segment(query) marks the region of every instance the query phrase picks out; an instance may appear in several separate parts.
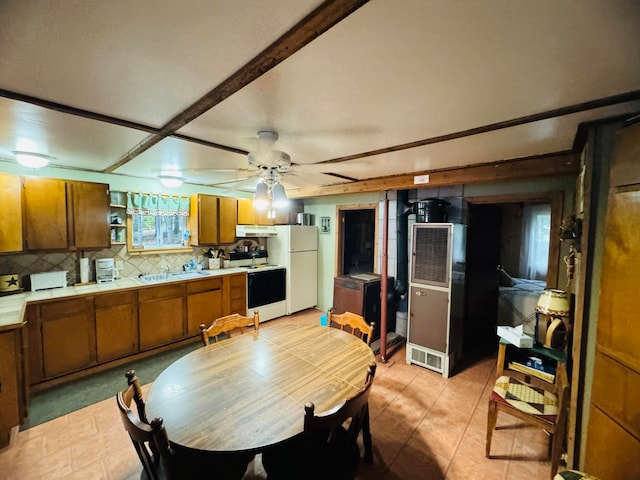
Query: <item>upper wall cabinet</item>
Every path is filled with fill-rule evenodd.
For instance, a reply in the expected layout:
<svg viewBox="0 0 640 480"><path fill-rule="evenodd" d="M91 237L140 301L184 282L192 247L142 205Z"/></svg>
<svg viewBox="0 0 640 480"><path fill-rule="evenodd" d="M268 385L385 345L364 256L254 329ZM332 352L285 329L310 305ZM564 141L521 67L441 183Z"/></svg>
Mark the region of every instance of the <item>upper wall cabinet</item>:
<svg viewBox="0 0 640 480"><path fill-rule="evenodd" d="M253 205L253 199L237 199L238 209L238 225L283 225L296 223L296 214L304 211L304 206L302 202L297 200L290 200L288 208L282 209L276 209L275 214L275 218L271 219L267 218L267 211L256 211Z"/></svg>
<svg viewBox="0 0 640 480"><path fill-rule="evenodd" d="M23 250L21 192L21 181L20 177L8 174L0 173L0 194L3 201L3 212L0 218L0 253L19 252Z"/></svg>
<svg viewBox="0 0 640 480"><path fill-rule="evenodd" d="M69 181L54 179L28 177L23 179L25 235L26 250L63 250L108 248L110 244L108 185L96 183Z"/></svg>
<svg viewBox="0 0 640 480"><path fill-rule="evenodd" d="M236 211L236 199L229 197L219 197L199 194L191 196L190 203L191 243L196 246L213 245L235 242Z"/></svg>

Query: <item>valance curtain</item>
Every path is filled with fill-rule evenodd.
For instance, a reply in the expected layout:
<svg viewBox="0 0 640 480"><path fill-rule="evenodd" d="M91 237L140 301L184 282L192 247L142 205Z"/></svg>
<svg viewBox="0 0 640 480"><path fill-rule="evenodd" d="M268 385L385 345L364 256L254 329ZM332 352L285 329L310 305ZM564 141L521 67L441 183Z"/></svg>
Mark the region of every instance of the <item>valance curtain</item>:
<svg viewBox="0 0 640 480"><path fill-rule="evenodd" d="M137 193L127 192L127 208L126 213L132 215L147 215L178 216L189 216L189 198L180 196L162 196L158 194Z"/></svg>

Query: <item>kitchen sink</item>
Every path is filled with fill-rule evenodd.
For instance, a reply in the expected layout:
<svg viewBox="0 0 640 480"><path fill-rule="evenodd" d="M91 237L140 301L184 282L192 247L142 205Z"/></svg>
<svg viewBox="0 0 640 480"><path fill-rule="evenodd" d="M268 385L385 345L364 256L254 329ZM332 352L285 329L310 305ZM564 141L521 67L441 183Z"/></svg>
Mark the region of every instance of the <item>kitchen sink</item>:
<svg viewBox="0 0 640 480"><path fill-rule="evenodd" d="M166 273L150 274L140 275L137 279L143 283L150 284L161 283L171 281L200 278L204 276L208 276L211 274L206 271L197 271L195 272L178 272Z"/></svg>

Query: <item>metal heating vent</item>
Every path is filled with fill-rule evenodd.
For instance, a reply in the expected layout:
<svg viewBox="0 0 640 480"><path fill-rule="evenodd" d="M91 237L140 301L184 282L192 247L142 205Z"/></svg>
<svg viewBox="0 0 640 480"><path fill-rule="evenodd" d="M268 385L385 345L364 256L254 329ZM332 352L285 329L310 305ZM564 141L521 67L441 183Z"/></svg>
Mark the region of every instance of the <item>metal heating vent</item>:
<svg viewBox="0 0 640 480"><path fill-rule="evenodd" d="M438 372L443 372L443 363L444 357L440 355L437 355L428 351L424 350L411 346L411 362Z"/></svg>
<svg viewBox="0 0 640 480"><path fill-rule="evenodd" d="M416 228L412 282L421 283L439 284L443 286L448 285L449 239L449 229L446 227L425 226Z"/></svg>

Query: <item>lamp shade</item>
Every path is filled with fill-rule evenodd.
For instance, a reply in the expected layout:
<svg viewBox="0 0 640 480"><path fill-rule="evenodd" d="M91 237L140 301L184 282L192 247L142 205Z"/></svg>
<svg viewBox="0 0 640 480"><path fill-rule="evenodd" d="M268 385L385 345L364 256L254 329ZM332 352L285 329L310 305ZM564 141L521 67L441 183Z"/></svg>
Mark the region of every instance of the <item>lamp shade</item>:
<svg viewBox="0 0 640 480"><path fill-rule="evenodd" d="M536 311L540 313L554 317L569 317L570 309L567 293L565 291L553 289L545 289L538 300L536 307Z"/></svg>
<svg viewBox="0 0 640 480"><path fill-rule="evenodd" d="M272 194L273 204L276 208L280 208L285 207L288 203L288 199L284 188L282 184L276 183L272 188Z"/></svg>
<svg viewBox="0 0 640 480"><path fill-rule="evenodd" d="M256 190L254 198L254 207L257 209L262 210L266 209L269 204L269 197L268 186L261 180L256 186Z"/></svg>

